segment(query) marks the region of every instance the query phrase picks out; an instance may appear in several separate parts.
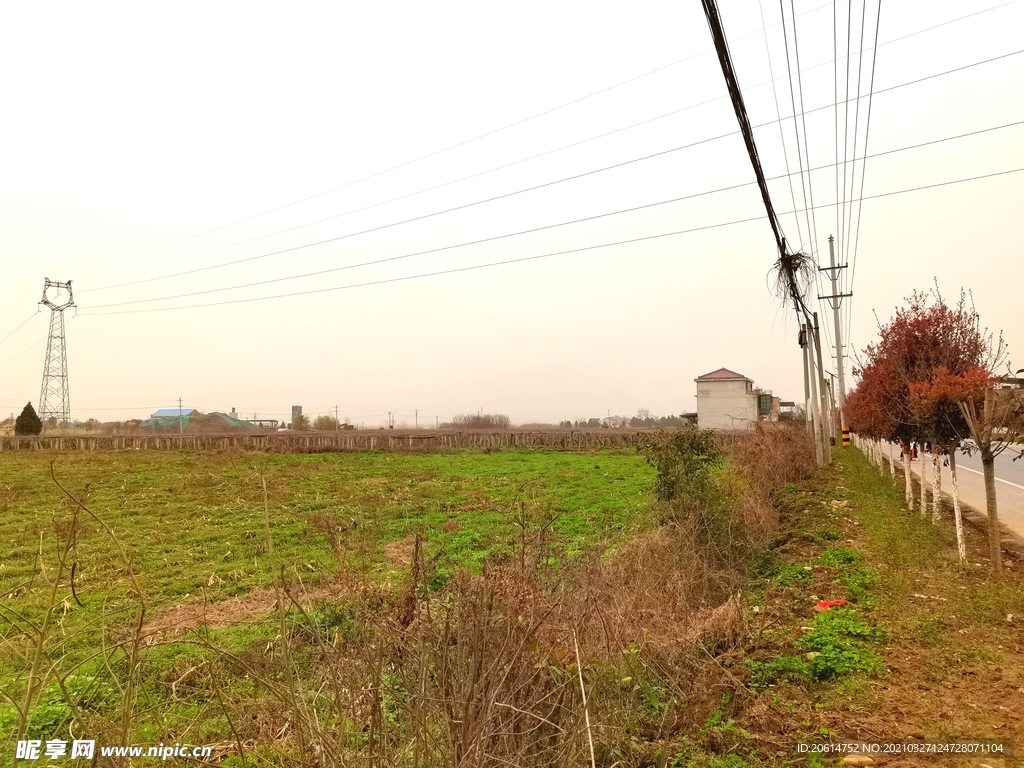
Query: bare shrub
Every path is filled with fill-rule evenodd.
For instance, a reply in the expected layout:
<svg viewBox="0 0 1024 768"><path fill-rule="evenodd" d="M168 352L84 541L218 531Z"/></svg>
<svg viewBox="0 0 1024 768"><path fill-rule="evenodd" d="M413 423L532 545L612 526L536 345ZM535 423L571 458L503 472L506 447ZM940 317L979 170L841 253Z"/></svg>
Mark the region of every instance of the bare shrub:
<svg viewBox="0 0 1024 768"><path fill-rule="evenodd" d="M764 500L772 501L786 484L800 482L812 476L816 468L815 452L813 439L802 427L787 424L758 422L754 430L730 441L727 450L731 463Z"/></svg>
<svg viewBox="0 0 1024 768"><path fill-rule="evenodd" d="M451 421L442 425L443 428L466 429L508 429L511 425L511 420L507 415L478 413L476 414L462 414L454 416Z"/></svg>

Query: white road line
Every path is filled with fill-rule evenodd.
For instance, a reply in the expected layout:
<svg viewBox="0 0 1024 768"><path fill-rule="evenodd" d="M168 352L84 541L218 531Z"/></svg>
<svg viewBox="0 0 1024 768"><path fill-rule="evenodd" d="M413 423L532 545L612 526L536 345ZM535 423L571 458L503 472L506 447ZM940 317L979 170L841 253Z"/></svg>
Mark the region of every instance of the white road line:
<svg viewBox="0 0 1024 768"><path fill-rule="evenodd" d="M1024 490L1024 485L1021 485L996 477L995 480L1001 482L1019 489ZM972 472L976 474L983 475L983 472L967 467L961 465L956 468L959 470L964 470Z"/></svg>

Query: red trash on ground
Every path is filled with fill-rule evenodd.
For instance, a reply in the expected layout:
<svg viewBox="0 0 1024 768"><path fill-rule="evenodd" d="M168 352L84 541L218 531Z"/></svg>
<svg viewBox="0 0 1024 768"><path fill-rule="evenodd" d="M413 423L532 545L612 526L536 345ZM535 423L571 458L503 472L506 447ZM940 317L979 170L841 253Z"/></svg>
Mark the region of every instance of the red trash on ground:
<svg viewBox="0 0 1024 768"><path fill-rule="evenodd" d="M846 599L838 599L834 600L822 600L815 606L815 610L823 612L829 610L830 608L843 606L847 604Z"/></svg>

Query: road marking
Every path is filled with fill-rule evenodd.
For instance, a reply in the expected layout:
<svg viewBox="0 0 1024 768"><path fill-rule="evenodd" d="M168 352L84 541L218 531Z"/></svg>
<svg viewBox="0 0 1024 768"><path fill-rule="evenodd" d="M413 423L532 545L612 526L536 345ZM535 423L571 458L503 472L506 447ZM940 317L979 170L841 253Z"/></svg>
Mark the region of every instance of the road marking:
<svg viewBox="0 0 1024 768"><path fill-rule="evenodd" d="M1024 490L1024 485L1021 485L996 477L995 480L1001 482L1019 489ZM983 475L983 472L967 467L961 465L956 468L959 470L964 470L972 472L976 474Z"/></svg>

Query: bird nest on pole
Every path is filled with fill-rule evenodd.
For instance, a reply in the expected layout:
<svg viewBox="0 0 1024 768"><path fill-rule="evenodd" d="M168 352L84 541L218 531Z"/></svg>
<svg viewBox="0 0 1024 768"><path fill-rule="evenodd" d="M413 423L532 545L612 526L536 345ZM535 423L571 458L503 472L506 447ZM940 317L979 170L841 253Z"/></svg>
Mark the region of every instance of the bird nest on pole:
<svg viewBox="0 0 1024 768"><path fill-rule="evenodd" d="M774 274L774 291L777 297L785 302L792 300L794 308L799 312L804 306L803 298L809 287L814 275L814 260L811 255L800 251L791 253L787 251L781 251L770 272Z"/></svg>

